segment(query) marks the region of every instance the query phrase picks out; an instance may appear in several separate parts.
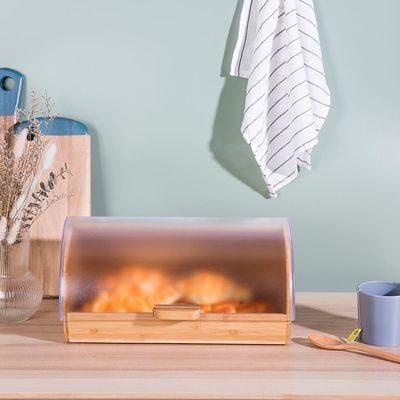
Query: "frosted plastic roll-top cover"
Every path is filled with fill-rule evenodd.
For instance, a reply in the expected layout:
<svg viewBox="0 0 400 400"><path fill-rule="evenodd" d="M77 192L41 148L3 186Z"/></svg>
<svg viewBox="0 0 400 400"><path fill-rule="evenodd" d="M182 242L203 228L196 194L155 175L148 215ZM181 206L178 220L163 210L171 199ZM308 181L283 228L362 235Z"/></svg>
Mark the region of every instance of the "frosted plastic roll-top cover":
<svg viewBox="0 0 400 400"><path fill-rule="evenodd" d="M155 304L167 305L198 304L202 314L250 314L281 313L292 317L292 262L290 228L286 219L269 219L265 218L243 219L152 218L116 218L68 217L65 224L62 243L61 270L61 309L64 319L71 313L151 313Z"/></svg>

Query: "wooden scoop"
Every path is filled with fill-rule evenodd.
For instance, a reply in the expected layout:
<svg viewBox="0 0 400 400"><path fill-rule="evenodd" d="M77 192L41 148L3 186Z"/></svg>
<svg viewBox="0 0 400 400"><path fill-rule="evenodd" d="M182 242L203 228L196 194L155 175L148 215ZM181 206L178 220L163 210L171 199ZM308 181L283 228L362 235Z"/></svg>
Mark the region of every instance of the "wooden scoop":
<svg viewBox="0 0 400 400"><path fill-rule="evenodd" d="M329 350L348 350L361 352L366 353L372 356L394 362L400 363L400 355L394 354L386 351L380 350L370 346L355 342L353 343L346 343L337 337L331 336L322 335L317 333L310 333L309 338L312 343L318 347Z"/></svg>

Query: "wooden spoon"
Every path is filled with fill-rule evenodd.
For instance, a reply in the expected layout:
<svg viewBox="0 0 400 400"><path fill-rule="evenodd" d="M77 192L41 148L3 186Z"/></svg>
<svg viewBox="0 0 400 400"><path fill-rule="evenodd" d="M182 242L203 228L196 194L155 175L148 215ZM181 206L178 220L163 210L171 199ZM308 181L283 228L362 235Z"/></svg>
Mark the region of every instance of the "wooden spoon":
<svg viewBox="0 0 400 400"><path fill-rule="evenodd" d="M356 342L352 343L346 343L337 337L328 336L315 333L310 333L309 338L312 343L318 347L329 350L351 350L356 351L363 352L375 357L398 363L400 363L400 355L395 354L381 350L375 348L367 345Z"/></svg>

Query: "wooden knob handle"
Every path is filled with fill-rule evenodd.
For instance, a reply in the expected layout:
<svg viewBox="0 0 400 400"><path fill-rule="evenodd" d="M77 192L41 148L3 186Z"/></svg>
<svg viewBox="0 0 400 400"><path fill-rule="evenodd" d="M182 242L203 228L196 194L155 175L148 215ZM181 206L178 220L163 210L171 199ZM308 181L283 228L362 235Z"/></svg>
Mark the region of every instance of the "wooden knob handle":
<svg viewBox="0 0 400 400"><path fill-rule="evenodd" d="M181 305L154 305L153 310L153 316L158 319L163 320L195 320L199 318L200 314L200 310L198 305L186 304Z"/></svg>

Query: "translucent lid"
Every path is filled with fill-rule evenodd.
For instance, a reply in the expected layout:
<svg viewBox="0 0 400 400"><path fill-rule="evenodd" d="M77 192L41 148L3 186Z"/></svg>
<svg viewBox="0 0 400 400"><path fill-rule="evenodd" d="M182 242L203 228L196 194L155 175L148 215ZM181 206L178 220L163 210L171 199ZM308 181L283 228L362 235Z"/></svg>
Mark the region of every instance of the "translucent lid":
<svg viewBox="0 0 400 400"><path fill-rule="evenodd" d="M248 314L283 313L292 316L292 310L289 305L292 294L292 257L290 231L287 220L262 218L244 219L156 218L123 218L67 217L65 224L62 242L60 296L61 311L64 318L69 312L110 313L151 313L155 305L168 306L197 305L202 314Z"/></svg>

